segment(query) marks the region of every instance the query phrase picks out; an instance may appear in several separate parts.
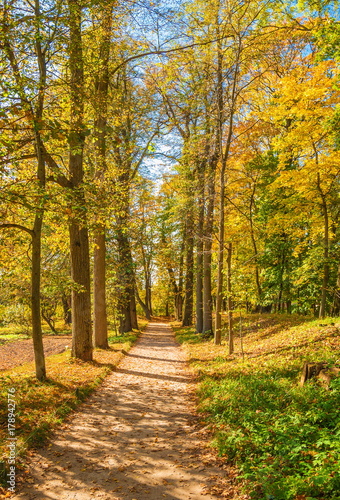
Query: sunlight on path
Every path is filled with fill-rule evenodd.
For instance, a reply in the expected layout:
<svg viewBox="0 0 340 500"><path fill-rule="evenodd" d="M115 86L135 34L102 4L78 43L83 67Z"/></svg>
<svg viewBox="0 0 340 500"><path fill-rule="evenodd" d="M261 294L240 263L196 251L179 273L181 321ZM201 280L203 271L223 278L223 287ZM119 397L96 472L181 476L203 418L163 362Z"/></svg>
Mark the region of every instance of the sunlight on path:
<svg viewBox="0 0 340 500"><path fill-rule="evenodd" d="M175 342L169 325L152 322L140 339L122 361L116 371L107 378L102 386L72 416L72 420L56 433L52 444L35 455L29 463L31 482L17 487L20 492L11 498L20 499L67 500L71 499L88 500L92 499L131 500L194 500L220 498L204 493L204 487L215 481L216 475L221 475L222 471L205 465L200 459L201 447L199 437L193 426L193 415L188 402L189 396L187 391L192 381L187 372L183 353Z"/></svg>

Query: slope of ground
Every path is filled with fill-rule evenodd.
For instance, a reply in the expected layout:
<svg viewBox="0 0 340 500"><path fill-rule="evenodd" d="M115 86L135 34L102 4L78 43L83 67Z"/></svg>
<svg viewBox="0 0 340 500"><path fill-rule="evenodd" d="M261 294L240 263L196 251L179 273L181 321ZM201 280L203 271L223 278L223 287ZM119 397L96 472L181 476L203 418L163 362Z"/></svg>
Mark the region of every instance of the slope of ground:
<svg viewBox="0 0 340 500"><path fill-rule="evenodd" d="M300 373L304 362L325 362L332 366L340 364L340 352L339 319L313 320L295 316L275 315L253 315L241 319L235 317L235 353L228 357L226 341L223 346L214 346L212 341L205 341L191 329L184 329L175 325L178 339L185 344L192 368L199 378L199 407L214 434L214 445L225 459L239 468L241 478L247 482L247 490L253 498L264 500L340 499L340 474L339 470L340 450L340 378L334 379L329 390L317 381L312 381L301 388L299 384ZM239 335L242 331L242 343Z"/></svg>
<svg viewBox="0 0 340 500"><path fill-rule="evenodd" d="M34 352L32 339L25 339L7 342L4 345L0 345L0 371L12 368L34 360ZM61 336L56 335L43 338L45 356L61 353L71 348L72 340L71 335L63 335Z"/></svg>

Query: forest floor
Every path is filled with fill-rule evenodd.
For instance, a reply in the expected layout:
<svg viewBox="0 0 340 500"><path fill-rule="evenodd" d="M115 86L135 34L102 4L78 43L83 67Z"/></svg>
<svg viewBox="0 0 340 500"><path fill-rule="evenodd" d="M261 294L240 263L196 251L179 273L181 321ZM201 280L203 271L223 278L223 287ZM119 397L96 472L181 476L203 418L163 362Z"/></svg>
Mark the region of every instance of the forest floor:
<svg viewBox="0 0 340 500"><path fill-rule="evenodd" d="M267 499L280 500L340 500L340 473L339 469L340 451L340 379L332 371L329 385L322 379L314 378L301 386L300 381L304 364L321 362L328 368L340 368L340 318L317 318L283 314L242 314L242 318L234 313L235 351L229 356L227 335L223 336L222 345L214 345L213 339L197 334L193 327L183 327L178 323L172 325L176 333L177 340L183 344L190 367L197 376L197 408L213 435L212 444L220 454L238 467L238 477L251 498L261 500ZM227 332L227 324L222 329Z"/></svg>
<svg viewBox="0 0 340 500"><path fill-rule="evenodd" d="M34 353L32 339L19 340L8 342L3 345L0 345L0 371L12 368L34 360ZM55 335L53 336L45 336L43 340L45 356L49 356L53 354L58 354L64 352L67 348L71 349L72 341L72 335L63 335L59 336Z"/></svg>
<svg viewBox="0 0 340 500"><path fill-rule="evenodd" d="M151 323L133 348L127 354L113 373L107 377L102 385L66 421L53 435L48 445L35 451L30 457L25 470L18 478L17 493L11 498L17 500L88 500L92 499L115 500L192 500L224 498L242 499L246 498L236 491L236 471L225 464L207 444L209 436L199 420L195 411L195 381L187 366L184 353L176 342L169 326L163 323Z"/></svg>

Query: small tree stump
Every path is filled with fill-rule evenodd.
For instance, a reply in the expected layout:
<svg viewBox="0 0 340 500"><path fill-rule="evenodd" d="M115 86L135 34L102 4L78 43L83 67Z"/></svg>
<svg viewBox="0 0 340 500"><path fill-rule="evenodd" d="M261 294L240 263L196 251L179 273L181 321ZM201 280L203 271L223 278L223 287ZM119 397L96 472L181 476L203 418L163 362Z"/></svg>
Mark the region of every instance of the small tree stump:
<svg viewBox="0 0 340 500"><path fill-rule="evenodd" d="M311 378L319 375L320 371L326 368L326 363L318 362L320 363L308 363L306 362L303 367L300 382L300 386L303 386L306 382L306 381L311 379Z"/></svg>
<svg viewBox="0 0 340 500"><path fill-rule="evenodd" d="M330 383L332 379L340 374L340 368L335 367L329 368L325 362L311 363L306 362L303 367L300 382L300 386L302 386L309 380L314 377L318 378L322 384L329 388Z"/></svg>

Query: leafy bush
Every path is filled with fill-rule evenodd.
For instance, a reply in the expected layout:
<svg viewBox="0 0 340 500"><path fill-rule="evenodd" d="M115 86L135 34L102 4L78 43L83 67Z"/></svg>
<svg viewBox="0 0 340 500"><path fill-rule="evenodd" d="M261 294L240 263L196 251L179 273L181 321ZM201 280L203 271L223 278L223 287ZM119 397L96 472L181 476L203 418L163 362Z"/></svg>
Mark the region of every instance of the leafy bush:
<svg viewBox="0 0 340 500"><path fill-rule="evenodd" d="M253 490L253 498L268 498L282 500L294 499L298 494L304 494L310 497L333 499L339 498L340 486L339 462L340 458L340 416L338 411L340 400L340 380L333 381L331 392L312 384L300 388L290 385L291 379L282 377L288 375L282 370L273 368L270 372L265 373L261 376L258 372L245 374L235 379L235 375L218 382L209 380L204 383L201 390L205 396L211 394L201 408L208 412L216 427L215 445L220 453L235 461L241 472L241 476L258 486Z"/></svg>

